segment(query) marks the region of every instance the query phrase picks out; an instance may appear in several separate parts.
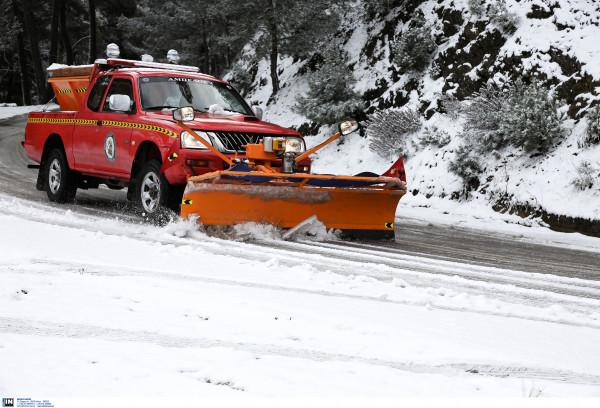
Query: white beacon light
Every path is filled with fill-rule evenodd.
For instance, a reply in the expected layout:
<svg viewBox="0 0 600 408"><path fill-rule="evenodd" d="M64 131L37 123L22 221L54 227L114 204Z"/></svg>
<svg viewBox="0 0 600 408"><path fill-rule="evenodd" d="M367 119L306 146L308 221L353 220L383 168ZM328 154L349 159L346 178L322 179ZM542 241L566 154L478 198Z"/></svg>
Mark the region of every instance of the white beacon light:
<svg viewBox="0 0 600 408"><path fill-rule="evenodd" d="M180 59L179 55L177 51L173 49L170 49L167 54L167 58L168 62L174 64L178 64L178 63Z"/></svg>
<svg viewBox="0 0 600 408"><path fill-rule="evenodd" d="M106 54L108 58L118 58L120 54L120 50L117 44L113 43L109 44L108 43L106 50Z"/></svg>

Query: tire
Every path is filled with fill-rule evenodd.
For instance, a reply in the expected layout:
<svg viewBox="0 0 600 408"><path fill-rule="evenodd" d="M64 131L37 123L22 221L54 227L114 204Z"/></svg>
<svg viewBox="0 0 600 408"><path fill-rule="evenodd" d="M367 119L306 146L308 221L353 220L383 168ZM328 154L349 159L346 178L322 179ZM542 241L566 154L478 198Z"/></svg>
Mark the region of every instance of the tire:
<svg viewBox="0 0 600 408"><path fill-rule="evenodd" d="M77 174L69 168L67 159L63 149L59 148L55 148L50 153L46 162L45 171L45 190L50 201L60 203L69 203L73 201L75 197L77 189L76 178Z"/></svg>
<svg viewBox="0 0 600 408"><path fill-rule="evenodd" d="M169 209L171 203L170 194L171 186L165 178L164 175L160 175L161 164L159 160L154 159L145 162L136 178L137 180L135 193L135 197L142 215L146 220L159 224L163 224L175 218L175 213Z"/></svg>

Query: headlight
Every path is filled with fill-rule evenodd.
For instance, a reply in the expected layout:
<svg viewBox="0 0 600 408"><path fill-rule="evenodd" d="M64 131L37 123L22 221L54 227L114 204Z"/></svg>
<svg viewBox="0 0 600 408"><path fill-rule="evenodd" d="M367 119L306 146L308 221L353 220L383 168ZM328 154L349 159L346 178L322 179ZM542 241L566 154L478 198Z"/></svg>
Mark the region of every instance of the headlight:
<svg viewBox="0 0 600 408"><path fill-rule="evenodd" d="M286 145L285 152L299 153L303 153L305 149L304 148L304 144L301 138L286 138Z"/></svg>
<svg viewBox="0 0 600 408"><path fill-rule="evenodd" d="M183 131L180 136L181 144L181 148L198 149L209 149L199 141L192 135L186 131ZM207 144L213 145L211 139L207 133L199 131L194 132L203 139L209 143Z"/></svg>
<svg viewBox="0 0 600 408"><path fill-rule="evenodd" d="M304 141L298 137L286 137L282 136L276 137L271 136L267 136L263 138L264 150L267 152L288 152L300 154L306 150Z"/></svg>

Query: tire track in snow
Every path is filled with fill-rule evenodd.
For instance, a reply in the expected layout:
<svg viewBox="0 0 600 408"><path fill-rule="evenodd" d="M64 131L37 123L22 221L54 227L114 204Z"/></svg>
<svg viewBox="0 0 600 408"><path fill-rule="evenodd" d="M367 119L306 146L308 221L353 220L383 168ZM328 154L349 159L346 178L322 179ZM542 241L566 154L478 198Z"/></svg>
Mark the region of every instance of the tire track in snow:
<svg viewBox="0 0 600 408"><path fill-rule="evenodd" d="M43 215L48 212L38 203L35 215L17 207L6 206L8 213L36 222L42 222L95 233L99 231L107 235L129 238L154 244L169 245L177 247L193 247L208 253L266 263L276 258L282 266L293 267L302 264L311 265L316 271L333 273L343 276L363 276L389 283L395 278L403 279L408 285L423 289L431 288L446 289L514 304L523 304L539 308L559 305L571 313L593 313L599 309L600 305L593 300L600 298L600 282L471 265L399 254L382 254L380 250L348 248L342 243L327 243L272 241L238 242L201 235L200 238L181 238L163 233L162 229L150 226L117 221L105 224L102 217L73 215L67 218ZM517 315L513 314L509 316L537 320L540 316ZM547 321L571 324L564 320L551 319ZM473 312L482 313L490 312L473 307ZM447 309L465 311L465 306ZM415 305L424 305L427 301L409 303Z"/></svg>
<svg viewBox="0 0 600 408"><path fill-rule="evenodd" d="M480 305L474 304L456 306L445 304L440 304L426 300L397 299L379 295L375 296L322 289L313 289L241 280L216 278L194 274L127 267L125 268L91 263L71 262L61 259L34 259L30 262L45 265L53 265L62 272L70 272L74 274L81 274L81 268L86 269L84 274L89 275L115 277L132 276L203 283L241 287L272 291L279 291L316 296L335 297L344 299L402 305L465 313L471 313L508 318L515 318L546 323L551 323L596 329L600 329L600 322L588 318L583 312L592 313L598 310L599 304L571 306L572 311L562 305L571 314L570 318L563 316L551 316L546 312L544 316L536 315L519 309L519 312L495 310L494 306L489 305L487 309ZM34 272L20 264L13 265L6 263L0 265L6 272L17 272L23 274L36 274L47 275L50 271L44 270Z"/></svg>
<svg viewBox="0 0 600 408"><path fill-rule="evenodd" d="M574 384L600 385L600 375L540 367L512 366L497 365L490 363L454 363L435 365L411 361L397 361L346 354L325 352L316 350L257 343L224 341L200 337L185 337L168 335L149 331L133 331L88 325L67 324L0 317L0 333L46 337L50 336L54 337L85 340L89 339L120 342L146 343L169 348L210 348L223 347L259 355L266 355L307 360L318 362L347 362L386 367L398 370L421 374L437 374L454 376L459 373L463 375L479 375L505 378L508 377L550 380Z"/></svg>
<svg viewBox="0 0 600 408"><path fill-rule="evenodd" d="M488 289L490 284L495 283L529 289L600 299L600 282L581 279L479 266L451 261L438 260L419 256L390 253L380 249L369 249L349 247L345 243L315 242L304 241L292 242L274 240L246 242L224 240L203 235L202 239L182 238L161 234L157 237L147 236L153 227L137 224L107 225L102 223L103 217L88 216L84 219L70 218L56 219L55 214L51 217L40 217L43 207L37 215L25 213L6 205L6 213L32 221L47 223L64 227L81 229L91 232L102 232L108 235L121 236L152 243L179 246L193 245L215 254L265 262L275 257L288 266L293 266L301 262L307 263L319 270L328 270L343 275L361 275L384 281L391 281L395 278L408 278L416 276L410 272L430 274L421 280L428 283L443 276L452 277L459 276L466 279L470 287L483 286ZM142 228L142 231L131 231L126 225L131 225ZM456 279L451 280L445 283L456 285ZM292 253L293 262L285 261ZM420 282L410 282L418 285Z"/></svg>

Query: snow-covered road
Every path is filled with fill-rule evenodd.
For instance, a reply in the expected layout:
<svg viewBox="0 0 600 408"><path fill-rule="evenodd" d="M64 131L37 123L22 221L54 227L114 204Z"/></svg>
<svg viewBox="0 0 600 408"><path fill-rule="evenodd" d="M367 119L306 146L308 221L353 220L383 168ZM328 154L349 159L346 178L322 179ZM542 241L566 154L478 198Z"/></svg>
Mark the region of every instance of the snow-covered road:
<svg viewBox="0 0 600 408"><path fill-rule="evenodd" d="M400 243L317 242L308 240L282 241L273 230L256 226L247 229L244 239L228 240L206 235L192 222L174 222L162 227L141 224L124 199L124 194L107 190L84 192L74 206L59 206L46 203L45 194L35 191L35 170L26 169L27 160L17 146L19 124L0 127L0 378L0 391L15 396L370 396L491 396L518 397L524 395L600 397L600 243L560 234L542 242L536 236L451 228L398 218Z"/></svg>

